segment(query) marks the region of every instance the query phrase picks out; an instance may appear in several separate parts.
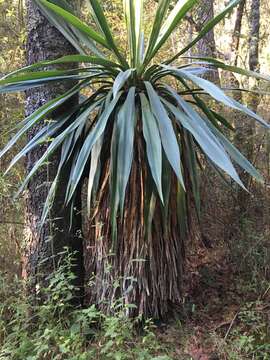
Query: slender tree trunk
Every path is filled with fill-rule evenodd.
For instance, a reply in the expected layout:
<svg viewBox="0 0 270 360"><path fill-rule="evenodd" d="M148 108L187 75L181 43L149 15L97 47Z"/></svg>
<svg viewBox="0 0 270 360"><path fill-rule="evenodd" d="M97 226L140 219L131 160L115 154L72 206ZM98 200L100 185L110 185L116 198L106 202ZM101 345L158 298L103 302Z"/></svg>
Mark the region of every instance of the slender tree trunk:
<svg viewBox="0 0 270 360"><path fill-rule="evenodd" d="M49 187L55 176L59 157L59 153L51 158L47 167L43 167L32 179L29 184L26 205L27 229L26 233L27 239L24 271L25 276L33 278L33 292L37 284L44 285L43 281L59 264L65 246L71 251L76 253L73 265L73 271L76 276L75 284L79 289L74 298L76 304L80 302L83 294L83 282L84 274L82 237L81 230L82 226L81 213L81 202L79 194L75 204L76 214L70 227L70 209L63 207L66 183L70 167L67 165L65 171L60 178L54 204L49 215L49 219L40 231L39 224L43 208L48 192ZM45 18L32 2L27 0L27 65L39 61L57 58L64 55L75 54L75 50L60 33ZM46 102L68 90L73 85L68 82L64 84L55 84L28 91L26 95L26 115L30 114ZM27 173L31 170L33 166L46 150L46 144L30 152L27 157L26 166ZM29 141L46 124L46 120L36 125L28 134ZM52 115L52 120L56 119L67 106L74 106L79 99L75 96L73 100Z"/></svg>
<svg viewBox="0 0 270 360"><path fill-rule="evenodd" d="M200 32L205 24L214 17L214 5L213 0L203 0L199 2L199 4L195 16L193 23L197 32ZM211 57L216 58L217 56L217 52L215 39L214 30L212 29L200 40L196 46L196 51L199 55L207 57ZM220 83L218 71L211 71L213 72L208 72L206 76L208 80L218 84Z"/></svg>
<svg viewBox="0 0 270 360"><path fill-rule="evenodd" d="M239 54L239 52L240 38L242 25L243 15L246 3L246 0L241 0L237 8L236 20L235 23L234 30L232 38L232 43L231 48L232 56L234 56L234 60L233 62L235 66L237 66Z"/></svg>
<svg viewBox="0 0 270 360"><path fill-rule="evenodd" d="M200 238L202 245L208 248L212 246L214 238L212 234L211 228L217 228L216 219L217 214L216 209L216 202L219 197L219 188L215 185L219 182L215 180L217 176L210 166L206 162L204 171L201 175L200 187L201 193L201 208L200 231L201 231ZM199 2L196 10L188 20L193 28L197 33L201 31L203 27L208 21L214 17L214 2L211 0L203 0ZM194 50L194 55L199 55L199 56L215 58L217 57L217 51L214 30L212 29L199 41ZM204 78L218 85L220 84L219 71L212 71L205 74ZM207 102L208 98L206 96L205 101ZM210 187L212 190L208 191Z"/></svg>
<svg viewBox="0 0 270 360"><path fill-rule="evenodd" d="M249 69L253 71L259 71L259 48L260 26L260 0L252 0L249 23L250 27L249 46ZM254 154L254 146L255 126L254 122L246 116L241 116L241 119L236 122L236 137L235 139L238 146L241 151L246 157L252 161ZM250 195L245 191L239 188L238 195L238 207L242 218L245 218L248 214L250 199ZM249 93L246 99L247 106L256 112L258 108L260 99L258 95L251 93ZM249 190L250 187L250 181L251 179L249 174L241 170L240 175L245 185ZM240 92L237 96L237 101L242 101L242 95ZM239 85L239 83L236 79L235 86ZM253 84L254 89L256 89L257 83ZM239 16L242 15L240 11Z"/></svg>
<svg viewBox="0 0 270 360"><path fill-rule="evenodd" d="M242 0L239 4L237 8L236 20L232 37L231 49L232 57L232 64L236 66L238 65L239 52L240 42L241 32L243 19L244 11L246 4L246 0ZM230 73L229 85L233 88L239 88L240 84L237 78L234 73ZM242 102L243 100L241 91L237 91L239 92L234 92L234 97L238 102ZM240 116L244 119L245 115L241 114ZM239 117L237 114L237 118ZM237 128L237 124L236 122L236 126Z"/></svg>
<svg viewBox="0 0 270 360"><path fill-rule="evenodd" d="M249 56L249 64L250 70L254 71L258 71L259 69L259 51L260 29L260 0L252 0L250 18L250 25Z"/></svg>

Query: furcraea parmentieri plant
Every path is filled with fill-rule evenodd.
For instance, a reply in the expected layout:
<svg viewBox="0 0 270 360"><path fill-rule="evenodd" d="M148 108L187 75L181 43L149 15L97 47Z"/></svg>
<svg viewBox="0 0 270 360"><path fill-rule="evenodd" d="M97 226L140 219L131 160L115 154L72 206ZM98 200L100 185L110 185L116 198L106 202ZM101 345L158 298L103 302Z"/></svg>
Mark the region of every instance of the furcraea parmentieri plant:
<svg viewBox="0 0 270 360"><path fill-rule="evenodd" d="M192 8L198 4L200 0L159 1L149 37L145 39L143 29L143 0L124 0L124 9L128 38L129 51L126 55L117 45L98 0L88 0L92 16L96 24L95 28L88 26L74 15L65 0L33 0L41 11L77 49L79 54L34 64L14 72L0 79L0 92L22 91L54 82L72 81L77 83L68 92L45 104L19 124L19 130L1 152L1 157L33 126L47 118L61 105L66 110L57 118L50 121L35 135L13 159L8 170L19 160L41 144L48 143L46 151L27 175L20 189L24 189L33 175L46 164L55 151L61 149L58 170L45 203L41 226L48 217L62 169L67 161L73 162L67 182L64 207L72 202L84 180L88 179L88 207L92 228L87 248L91 249L88 272L95 275L95 284L91 296L106 311L117 297L122 297L127 305L127 313L156 317L164 317L173 305L181 302L181 290L185 243L190 234L191 202L195 204L199 214L200 203L197 168L203 155L218 173L224 172L240 185L244 187L234 167L235 162L259 181L263 180L254 167L233 145L224 134L224 129L233 129L228 121L208 105L207 97L234 109L245 113L265 127L270 127L261 117L230 97L221 89L203 77L206 72L221 69L269 81L270 77L227 65L217 59L198 57L185 57L185 53L230 12L240 1L231 1L221 13L209 21L190 43L178 53L160 63L155 62L156 55ZM67 70L52 70L53 65L71 63L75 68ZM79 103L75 108L69 106L69 100L77 93L81 94ZM114 287L115 279L119 279L119 287Z"/></svg>

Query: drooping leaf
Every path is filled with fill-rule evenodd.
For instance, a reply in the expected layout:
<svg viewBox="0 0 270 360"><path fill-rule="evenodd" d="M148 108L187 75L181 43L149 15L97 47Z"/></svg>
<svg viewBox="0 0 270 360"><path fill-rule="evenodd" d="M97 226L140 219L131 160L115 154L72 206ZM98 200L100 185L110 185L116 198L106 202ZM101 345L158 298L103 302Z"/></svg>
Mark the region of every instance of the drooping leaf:
<svg viewBox="0 0 270 360"><path fill-rule="evenodd" d="M150 82L145 82L145 84L149 98L152 112L155 116L157 120L161 139L162 145L166 154L167 158L183 188L185 188L181 167L181 161L179 147L173 127L172 122L167 113L163 105L160 100L158 95L152 86Z"/></svg>
<svg viewBox="0 0 270 360"><path fill-rule="evenodd" d="M170 197L172 186L172 169L170 163L167 158L163 149L162 151L162 182L163 196L164 200L163 203L163 207L161 207L163 227L165 230L166 233L168 229L168 221L169 211L170 201ZM184 190L181 184L179 186Z"/></svg>
<svg viewBox="0 0 270 360"><path fill-rule="evenodd" d="M117 185L117 171L118 137L119 139L118 128L116 122L115 122L112 134L111 148L110 159L110 219L112 231L112 247L111 249L113 252L117 238L117 214L119 206L119 188Z"/></svg>
<svg viewBox="0 0 270 360"><path fill-rule="evenodd" d="M243 156L239 150L226 138L224 134L223 134L214 126L212 124L208 119L204 119L209 127L212 131L219 139L222 144L233 160L243 169L249 173L249 174L260 182L264 182L264 180L262 176L256 169L248 160L247 158Z"/></svg>
<svg viewBox="0 0 270 360"><path fill-rule="evenodd" d="M74 145L73 133L70 133L63 143L62 147L61 152L60 162L59 163L57 172L53 181L50 187L46 200L44 204L43 210L40 221L40 228L42 228L46 220L49 215L55 199L57 188L59 184L59 180L62 174L61 172L64 165L68 159L71 155Z"/></svg>
<svg viewBox="0 0 270 360"><path fill-rule="evenodd" d="M94 145L91 152L91 159L89 175L88 180L87 201L87 211L88 215L90 215L91 205L92 196L92 192L94 184L95 177L97 172L98 165L100 160L100 156L102 148L103 142L103 134L97 141Z"/></svg>
<svg viewBox="0 0 270 360"><path fill-rule="evenodd" d="M118 138L117 161L117 185L118 189L120 206L121 214L123 215L125 195L127 185L130 174L133 157L133 153L134 133L136 121L135 96L135 87L131 87L129 91L125 102L118 112L117 117L117 130Z"/></svg>
<svg viewBox="0 0 270 360"><path fill-rule="evenodd" d="M198 167L195 146L194 141L192 136L187 130L183 129L183 136L185 144L185 150L183 151L183 155L186 159L186 163L189 170L188 171L191 180L192 190L195 202L196 210L199 221L200 219L201 208L200 201L201 203L200 195L199 176L197 168Z"/></svg>
<svg viewBox="0 0 270 360"><path fill-rule="evenodd" d="M84 84L76 84L73 88L57 98L50 101L39 108L33 113L26 118L25 118L23 122L23 126L14 136L8 143L0 153L0 158L9 151L16 142L37 122L43 119L54 110L60 106L77 93L82 87L83 89Z"/></svg>
<svg viewBox="0 0 270 360"><path fill-rule="evenodd" d="M103 66L107 69L120 67L120 65L111 61L107 60L103 58L84 55L69 55L61 57L55 60L51 60L43 61L30 65L14 71L10 73L2 78L3 80L12 77L17 74L22 73L28 72L34 70L48 66L53 65L69 63L73 64L74 63L85 63L83 64L89 63L95 65L99 65ZM96 68L92 69L96 71ZM83 72L83 69L79 70Z"/></svg>
<svg viewBox="0 0 270 360"><path fill-rule="evenodd" d="M65 71L58 70L52 71L47 71L33 72L21 75L6 78L0 80L0 93L14 92L19 91L23 91L27 89L41 86L47 83L52 82L64 81L69 80L69 81L90 79L94 77L96 78L101 74L98 72L85 72L81 69L73 69L75 70Z"/></svg>
<svg viewBox="0 0 270 360"><path fill-rule="evenodd" d="M74 171L74 175L70 178L69 183L68 202L70 201L73 195L80 180L86 164L90 156L93 147L103 133L107 124L107 122L119 99L122 93L118 93L118 94L109 104L104 110L100 116L96 124L85 139L82 147L78 156Z"/></svg>
<svg viewBox="0 0 270 360"><path fill-rule="evenodd" d="M209 108L204 101L195 94L191 93L195 101L194 104L195 105L201 110L202 110L209 119L211 119L212 123L214 123L216 127L220 129L220 123L226 127L228 129L232 131L235 131L234 127L221 115Z"/></svg>
<svg viewBox="0 0 270 360"><path fill-rule="evenodd" d="M127 70L119 73L116 78L113 85L113 97L115 98L119 90L121 90L121 89L130 77L132 73L132 70L130 69Z"/></svg>
<svg viewBox="0 0 270 360"><path fill-rule="evenodd" d="M176 73L183 77L183 78L191 81L204 90L216 100L231 108L238 110L246 114L255 119L265 127L270 129L270 125L265 122L261 117L245 106L241 104L232 98L228 96L217 86L211 82L205 79L201 78L183 70L172 68L170 67L171 70Z"/></svg>
<svg viewBox="0 0 270 360"><path fill-rule="evenodd" d="M50 144L45 152L35 164L24 180L18 192L19 193L23 190L33 176L39 169L40 167L44 165L49 157L58 149L68 136L78 128L81 124L86 122L91 112L98 106L99 106L103 99L97 101L90 106L79 116L69 126L50 142Z"/></svg>
<svg viewBox="0 0 270 360"><path fill-rule="evenodd" d="M79 53L85 55L84 45L94 54L100 57L104 57L103 53L98 49L93 40L92 40L84 33L79 30L66 22L62 17L58 15L52 10L47 7L43 4L42 4L40 0L33 0L38 7L51 24L55 26L63 35L74 47ZM54 1L55 4L67 10L67 8L63 5L61 1Z"/></svg>
<svg viewBox="0 0 270 360"><path fill-rule="evenodd" d="M186 215L187 213L187 204L186 193L184 192L182 187L178 184L177 189L176 201L177 203L177 214L179 226L179 230L180 236L181 239L185 239L186 237L188 226L187 220L188 220Z"/></svg>
<svg viewBox="0 0 270 360"><path fill-rule="evenodd" d="M47 142L48 143L53 137L63 126L70 118L72 114L71 113L66 116L62 118L55 121L48 122L48 125L43 127L23 148L19 153L14 156L8 167L5 172L6 175L14 165L23 157L28 153L40 145L41 145Z"/></svg>
<svg viewBox="0 0 270 360"><path fill-rule="evenodd" d="M192 134L202 149L209 158L219 167L223 170L231 177L241 186L244 188L244 186L239 177L230 159L222 145L219 141L209 129L203 120L197 112L174 91L169 87L167 87L174 97L183 111L177 108L173 105L167 102L165 103L180 123L182 125Z"/></svg>
<svg viewBox="0 0 270 360"><path fill-rule="evenodd" d="M233 73L237 73L241 75L256 78L260 80L270 81L270 76L253 71L241 68L236 66L228 65L217 59L209 57L195 56L186 56L182 58L185 58L195 60L202 60L202 64L206 63L214 66L214 67L222 69ZM196 62L196 64L200 64L200 62Z"/></svg>
<svg viewBox="0 0 270 360"><path fill-rule="evenodd" d="M213 110L210 110L210 111L217 120L218 121L230 130L233 131L235 131L235 129L222 115L218 113Z"/></svg>
<svg viewBox="0 0 270 360"><path fill-rule="evenodd" d="M162 170L162 150L161 141L160 137L157 123L155 118L151 111L149 103L145 95L142 92L140 95L142 115L143 129L143 133L146 144L147 157L151 171L152 176L156 185L161 201L163 202L162 181L162 176L161 178Z"/></svg>
<svg viewBox="0 0 270 360"><path fill-rule="evenodd" d="M81 32L86 34L89 38L95 41L106 48L111 50L111 47L103 37L75 16L69 12L58 6L46 0L35 0L39 3L43 5L54 12L61 17L67 22L72 25Z"/></svg>

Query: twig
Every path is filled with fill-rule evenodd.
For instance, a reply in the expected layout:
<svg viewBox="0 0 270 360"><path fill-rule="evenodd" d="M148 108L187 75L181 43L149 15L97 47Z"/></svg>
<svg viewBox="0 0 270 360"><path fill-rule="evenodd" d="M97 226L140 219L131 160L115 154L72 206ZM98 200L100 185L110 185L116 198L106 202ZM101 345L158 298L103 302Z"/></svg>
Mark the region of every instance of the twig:
<svg viewBox="0 0 270 360"><path fill-rule="evenodd" d="M213 331L217 331L219 329L223 327L231 324L231 321L227 321L223 322L219 324L213 328Z"/></svg>
<svg viewBox="0 0 270 360"><path fill-rule="evenodd" d="M237 317L239 313L239 310L235 315L231 322L229 327L224 338L225 342L230 332Z"/></svg>
<svg viewBox="0 0 270 360"><path fill-rule="evenodd" d="M261 299L264 299L270 290L270 284L268 287L261 297Z"/></svg>

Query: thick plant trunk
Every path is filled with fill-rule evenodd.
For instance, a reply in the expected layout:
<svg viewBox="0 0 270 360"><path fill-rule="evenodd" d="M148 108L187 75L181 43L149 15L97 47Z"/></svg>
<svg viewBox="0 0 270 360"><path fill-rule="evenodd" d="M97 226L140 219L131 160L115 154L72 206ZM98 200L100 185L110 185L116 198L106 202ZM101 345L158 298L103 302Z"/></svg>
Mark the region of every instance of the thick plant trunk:
<svg viewBox="0 0 270 360"><path fill-rule="evenodd" d="M157 319L165 319L172 310L178 309L182 302L183 295L182 288L184 259L185 255L184 245L189 233L189 224L179 224L177 217L179 211L176 192L177 188L176 180L172 178L171 189L169 200L168 212L165 221L162 215L162 210L154 200L151 204L152 216L152 232L146 237L147 226L146 221L145 192L143 178L145 174L141 150L137 148L127 191L123 221L118 220L118 238L116 244L112 244L109 207L110 203L109 190L109 161L101 174L102 189L97 200L97 208L93 211L87 245L87 273L95 275L90 290L89 301L94 302L106 313L114 312L115 306L120 301L126 308L126 316L136 316L140 315L145 318L150 317ZM184 222L189 220L191 215L187 212ZM187 185L187 194L182 196L188 196L189 190ZM136 308L130 306L136 304Z"/></svg>
<svg viewBox="0 0 270 360"><path fill-rule="evenodd" d="M49 219L40 231L39 225L45 200L47 196L49 187L55 176L59 157L59 153L49 159L48 166L43 167L32 179L29 184L26 205L27 229L26 234L27 238L24 270L25 276L33 278L33 289L59 265L61 256L63 257L63 249L68 248L71 252L76 252L73 267L73 271L76 276L75 285L80 288L75 297L75 302L80 303L82 295L84 271L83 262L83 250L81 230L82 226L81 213L81 202L79 194L75 204L76 214L70 228L70 209L63 207L66 183L69 171L68 164L60 179L54 204L49 215ZM64 55L74 54L75 50L60 33L49 23L32 2L27 0L27 65L39 61L58 58ZM30 114L45 103L66 91L73 85L69 82L56 84L28 91L26 95L26 115ZM27 157L26 166L27 173L31 170L36 161L40 158L48 146L44 144L30 152ZM74 106L79 99L75 96L73 100L51 115L52 120L56 119L66 106ZM29 141L42 127L46 126L46 121L37 124L28 134Z"/></svg>

